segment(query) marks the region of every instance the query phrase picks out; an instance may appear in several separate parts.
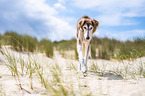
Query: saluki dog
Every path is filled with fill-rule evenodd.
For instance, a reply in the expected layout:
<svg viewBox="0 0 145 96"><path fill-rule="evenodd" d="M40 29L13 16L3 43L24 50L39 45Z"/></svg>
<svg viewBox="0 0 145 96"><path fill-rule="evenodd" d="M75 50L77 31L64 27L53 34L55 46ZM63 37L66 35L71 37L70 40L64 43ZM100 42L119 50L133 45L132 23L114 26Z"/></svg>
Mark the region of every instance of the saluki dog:
<svg viewBox="0 0 145 96"><path fill-rule="evenodd" d="M85 75L87 75L87 62L89 55L88 57L88 53L89 53L91 57L91 42L93 33L95 32L99 24L99 22L97 20L89 18L88 16L84 16L78 20L77 25L77 49L79 60L79 65L80 63L79 67L79 71L83 73Z"/></svg>

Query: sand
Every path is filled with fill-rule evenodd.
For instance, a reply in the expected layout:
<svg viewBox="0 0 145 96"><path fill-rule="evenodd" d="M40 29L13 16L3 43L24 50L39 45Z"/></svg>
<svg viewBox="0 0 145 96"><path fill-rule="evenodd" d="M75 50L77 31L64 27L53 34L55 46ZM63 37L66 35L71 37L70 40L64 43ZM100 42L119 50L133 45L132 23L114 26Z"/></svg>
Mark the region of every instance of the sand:
<svg viewBox="0 0 145 96"><path fill-rule="evenodd" d="M81 73L79 73L75 70L71 70L68 66L67 64L71 62L72 63L76 66L78 66L78 61L76 60L71 60L62 58L60 54L56 51L55 50L55 54L54 59L51 59L42 54L38 53L36 54L30 53L37 57L38 62L42 63L42 66L44 66L44 71L47 73L45 74L49 73L48 67L56 61L58 65L62 67L62 72L63 76L64 86L67 86L67 84L72 83L74 90L78 96L82 95L86 95L88 94L92 96L145 96L145 80L142 76L138 76L134 79L130 78L127 79L122 76L110 71L112 67L119 65L122 66L122 62L116 61L111 61L96 59L98 60L89 60L88 63L88 74L85 78ZM45 88L40 84L38 79L35 76L33 82L34 89L31 89L30 86L29 77L25 76L21 76L20 78L23 88L24 88L31 93L25 92L27 91L22 90L18 87L18 83L16 79L12 76L10 70L6 67L2 61L3 58L4 60L4 56L0 53L0 95L3 96L46 96L50 94L45 94ZM124 63L135 64L134 66L138 64L136 63L141 61L141 62L145 63L145 57L143 57L132 61L124 60ZM94 62L98 64L100 71L96 71L91 69L91 66ZM14 51L13 51L19 58L19 54L20 54L27 60L28 58L27 53L19 53ZM103 65L106 65L103 70Z"/></svg>

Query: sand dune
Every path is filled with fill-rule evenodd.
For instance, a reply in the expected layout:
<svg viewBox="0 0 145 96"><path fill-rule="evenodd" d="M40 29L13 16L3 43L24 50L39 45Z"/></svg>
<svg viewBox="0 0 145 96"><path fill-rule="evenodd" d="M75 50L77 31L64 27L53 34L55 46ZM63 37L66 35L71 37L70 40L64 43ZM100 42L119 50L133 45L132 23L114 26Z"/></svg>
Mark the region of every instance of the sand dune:
<svg viewBox="0 0 145 96"><path fill-rule="evenodd" d="M22 77L22 71L19 64L18 65L19 70L18 68L20 82L18 82L17 78L13 76L11 72L8 68L3 61L6 59L6 55L0 54L0 95L3 96L50 96L52 95L59 96L63 95L70 96L70 95L83 96L89 95L94 96L145 96L145 79L142 74L140 75L139 76L137 72L140 71L138 66L144 65L141 67L145 67L145 57L139 58L133 61L129 61L125 60L121 62L117 61L97 60L89 60L88 67L88 73L87 77L85 77L80 73L77 72L78 61L76 60L71 60L62 58L57 51L55 51L55 55L53 59L51 59L39 53L35 54L30 54L32 59L36 61L42 67L41 71L43 71L43 75L46 81L47 80L48 80L47 85L48 87L49 88L45 88L40 79L38 75L36 68L34 73L33 74L33 79L32 83L33 89L31 88L30 83L29 71L28 70L24 68L24 74ZM16 58L20 58L24 59L25 62L29 61L30 55L29 57L27 53L19 53L11 50L10 53ZM51 89L52 87L57 90L59 94L55 93ZM23 90L21 90L18 84L21 83ZM59 81L58 82L55 76L54 76L55 72L58 77L57 77ZM59 93L60 92L66 92L66 94L63 94ZM55 71L51 69L54 67ZM133 74L133 72L136 72L136 74ZM50 83L51 87L49 86L48 86ZM32 65L35 62L33 61ZM63 89L65 90L60 90Z"/></svg>

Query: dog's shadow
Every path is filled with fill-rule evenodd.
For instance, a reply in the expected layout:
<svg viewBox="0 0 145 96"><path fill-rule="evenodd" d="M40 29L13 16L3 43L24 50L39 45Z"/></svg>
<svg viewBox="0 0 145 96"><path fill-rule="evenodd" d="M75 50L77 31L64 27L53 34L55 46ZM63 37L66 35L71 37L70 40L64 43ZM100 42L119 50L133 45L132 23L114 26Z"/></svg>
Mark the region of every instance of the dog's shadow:
<svg viewBox="0 0 145 96"><path fill-rule="evenodd" d="M117 73L112 71L104 72L99 72L93 71L89 71L90 73L96 75L100 77L104 77L108 79L109 80L123 80L124 79L122 75L118 74Z"/></svg>

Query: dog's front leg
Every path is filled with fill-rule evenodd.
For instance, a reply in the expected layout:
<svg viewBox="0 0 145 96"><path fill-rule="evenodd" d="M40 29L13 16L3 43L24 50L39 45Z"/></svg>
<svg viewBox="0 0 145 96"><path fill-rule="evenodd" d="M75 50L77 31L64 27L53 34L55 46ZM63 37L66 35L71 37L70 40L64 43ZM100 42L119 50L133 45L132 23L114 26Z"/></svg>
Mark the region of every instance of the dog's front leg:
<svg viewBox="0 0 145 96"><path fill-rule="evenodd" d="M78 37L77 42L77 49L79 60L79 67L78 68L79 72L81 72L84 61L82 49L82 44L80 40L79 39Z"/></svg>
<svg viewBox="0 0 145 96"><path fill-rule="evenodd" d="M84 63L83 62L84 66L83 64L84 69L83 67L83 72L86 73L87 71L87 65L88 55L88 51L89 45L87 44L85 44L85 52Z"/></svg>

